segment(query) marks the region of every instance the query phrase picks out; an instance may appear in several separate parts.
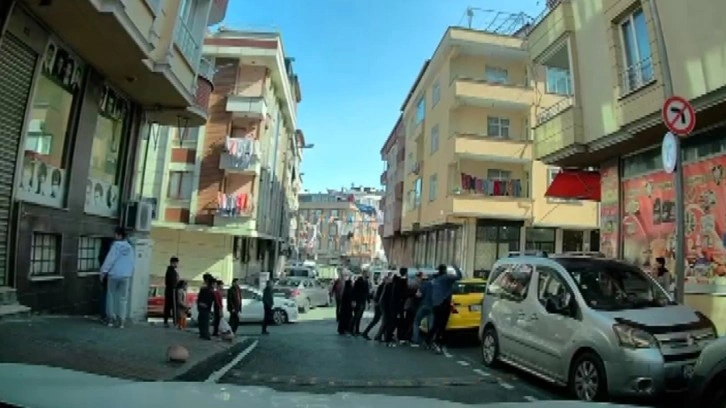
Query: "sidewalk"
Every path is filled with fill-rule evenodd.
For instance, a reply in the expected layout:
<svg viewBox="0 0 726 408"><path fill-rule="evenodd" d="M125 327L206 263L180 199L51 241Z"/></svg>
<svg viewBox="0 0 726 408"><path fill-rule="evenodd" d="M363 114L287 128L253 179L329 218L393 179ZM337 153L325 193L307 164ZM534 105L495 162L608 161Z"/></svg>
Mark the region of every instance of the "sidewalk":
<svg viewBox="0 0 726 408"><path fill-rule="evenodd" d="M141 323L128 326L123 329L109 328L90 318L58 316L35 316L22 320L0 320L0 362L25 363L52 366L133 380L152 381L182 379L192 379L204 372L210 372L222 365L242 349L246 342L244 337L237 338L232 344L218 340L204 341L199 339L195 332L172 329ZM190 358L184 365L166 362L166 349L173 344L180 344L189 350Z"/></svg>

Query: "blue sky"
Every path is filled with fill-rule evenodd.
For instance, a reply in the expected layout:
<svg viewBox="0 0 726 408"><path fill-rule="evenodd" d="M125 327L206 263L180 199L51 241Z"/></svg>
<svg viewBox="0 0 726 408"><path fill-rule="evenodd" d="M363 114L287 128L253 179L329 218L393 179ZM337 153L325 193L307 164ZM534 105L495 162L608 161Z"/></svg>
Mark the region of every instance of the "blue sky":
<svg viewBox="0 0 726 408"><path fill-rule="evenodd" d="M315 143L315 148L305 150L302 170L305 189L312 191L355 185L378 186L383 165L379 151L398 117L401 105L423 62L431 56L445 29L451 25L466 25L463 17L468 6L512 12L524 12L534 17L544 6L544 0L303 0L276 0L265 2L246 0L230 0L224 25L230 28L281 32L286 54L295 58L295 70L300 79L303 96L298 112L298 127L304 131L308 143ZM472 23L474 28L481 27L489 14L477 12Z"/></svg>

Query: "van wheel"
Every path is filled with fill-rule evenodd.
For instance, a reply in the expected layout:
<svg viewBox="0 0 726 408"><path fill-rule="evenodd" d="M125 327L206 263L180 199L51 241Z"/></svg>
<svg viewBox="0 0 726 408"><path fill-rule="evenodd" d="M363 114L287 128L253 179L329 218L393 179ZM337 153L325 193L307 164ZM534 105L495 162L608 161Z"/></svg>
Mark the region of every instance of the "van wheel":
<svg viewBox="0 0 726 408"><path fill-rule="evenodd" d="M483 364L488 367L493 367L497 365L499 352L498 336L496 330L492 327L488 327L483 332L481 344L481 351Z"/></svg>
<svg viewBox="0 0 726 408"><path fill-rule="evenodd" d="M580 400L589 402L596 401L603 401L607 399L607 381L606 372L602 361L599 356L591 352L585 352L577 357L577 359L572 364L569 376L569 387L573 396Z"/></svg>

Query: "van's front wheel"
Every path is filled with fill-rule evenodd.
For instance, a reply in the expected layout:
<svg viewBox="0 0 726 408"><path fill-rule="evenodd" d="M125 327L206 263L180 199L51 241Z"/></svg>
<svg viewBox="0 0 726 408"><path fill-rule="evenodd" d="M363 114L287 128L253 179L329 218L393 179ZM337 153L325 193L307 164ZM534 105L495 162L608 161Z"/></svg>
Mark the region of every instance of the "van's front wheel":
<svg viewBox="0 0 726 408"><path fill-rule="evenodd" d="M604 401L607 397L607 383L606 372L602 360L595 354L591 352L585 352L578 356L572 365L569 377L569 387L572 394L578 399L584 401Z"/></svg>
<svg viewBox="0 0 726 408"><path fill-rule="evenodd" d="M492 367L496 366L499 352L498 336L496 330L492 327L487 327L482 334L481 347L482 360L484 365L488 367Z"/></svg>

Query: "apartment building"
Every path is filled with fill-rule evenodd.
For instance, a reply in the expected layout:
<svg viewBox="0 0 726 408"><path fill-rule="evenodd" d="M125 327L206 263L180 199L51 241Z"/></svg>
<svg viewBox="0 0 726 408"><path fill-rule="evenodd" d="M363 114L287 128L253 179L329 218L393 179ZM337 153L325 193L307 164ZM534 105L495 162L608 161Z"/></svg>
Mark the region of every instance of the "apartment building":
<svg viewBox="0 0 726 408"><path fill-rule="evenodd" d="M401 108L405 130L404 193L401 233L408 235L414 265L431 266L441 263L462 265L467 274L486 274L496 260L511 251L533 249L549 251L597 249L598 206L594 202L545 198L544 194L551 179L559 170L534 159L530 128L533 122L532 105L548 97L544 88L535 83L522 28L506 32L480 31L457 27L448 27L431 58L426 62Z"/></svg>
<svg viewBox="0 0 726 408"><path fill-rule="evenodd" d="M647 0L598 0L570 1L552 1L529 33L528 50L534 62L546 68L534 80L561 96L544 100L536 106L537 118L534 129L534 151L536 157L550 164L576 168L599 167L599 179L582 172L590 190L601 195L601 247L604 252L630 260L648 269L657 257L666 257L670 271L675 271L675 185L673 175L662 172L661 141L667 130L660 114L666 97L677 95L689 100L696 111L696 128L681 142L686 203L686 302L709 314L723 330L726 301L714 294L724 292L724 240L726 212L723 169L726 165L726 129L722 112L726 104L723 46L726 36L717 17L726 11L726 4L713 0L700 0L688 2L658 2ZM564 176L558 189L562 197L573 183ZM574 187L583 194L582 184Z"/></svg>
<svg viewBox="0 0 726 408"><path fill-rule="evenodd" d="M138 229L133 239L137 252L137 277L133 287L147 279L151 243L143 233L147 226L143 219L124 217L126 208L135 209L134 171L141 139L151 124L197 126L207 120L207 102L213 79L201 63L201 43L207 26L219 23L226 14L227 0L131 0L116 2L92 0L56 1L5 0L0 6L0 169L3 175L0 179L0 315L29 308L64 313L98 313L100 264L113 238L113 228L121 224ZM148 289L132 290L132 316L144 314Z"/></svg>
<svg viewBox="0 0 726 408"><path fill-rule="evenodd" d="M391 265L411 265L413 260L405 255L411 252L406 251L406 240L401 234L401 219L403 206L405 146L406 140L402 117L399 117L392 131L387 138L381 151L381 158L386 165L381 177L380 183L385 186L385 193L381 201L384 219L381 235L387 260Z"/></svg>
<svg viewBox="0 0 726 408"><path fill-rule="evenodd" d="M334 265L361 266L380 258L382 254L379 227L382 223L382 215L378 208L383 193L378 190L354 186L349 189L329 190L324 193L302 193L299 197L298 226L299 260L316 260L319 264Z"/></svg>
<svg viewBox="0 0 726 408"><path fill-rule="evenodd" d="M292 215L297 209L297 196L301 187L300 168L305 142L303 132L296 128L297 105L302 97L292 58L286 56L280 34L222 29L204 38L203 56L213 71L215 87L210 96L208 121L198 128L156 128L147 144L148 159L139 172L145 175L142 195L158 204L152 234L154 241L153 274L161 276L170 257L177 256L181 259L181 274L185 279L199 280L204 273L210 273L226 282L235 277L253 281L260 272L282 271L285 258L294 246L295 226Z"/></svg>

